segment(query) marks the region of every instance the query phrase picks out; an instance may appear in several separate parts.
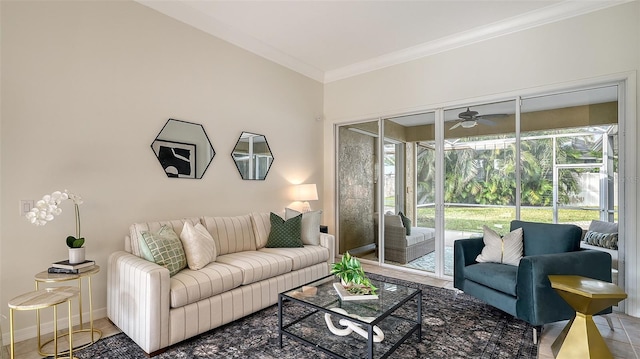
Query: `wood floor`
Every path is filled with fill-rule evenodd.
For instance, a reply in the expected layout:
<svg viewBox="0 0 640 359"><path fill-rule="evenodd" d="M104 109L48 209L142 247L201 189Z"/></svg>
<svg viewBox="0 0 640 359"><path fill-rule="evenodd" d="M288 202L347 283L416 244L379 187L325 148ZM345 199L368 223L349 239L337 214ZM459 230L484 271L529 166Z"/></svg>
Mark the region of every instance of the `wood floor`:
<svg viewBox="0 0 640 359"><path fill-rule="evenodd" d="M611 330L603 318L596 317L595 320L601 333L615 358L626 359L636 358L640 359L640 319L615 311L610 315L615 329ZM421 274L403 272L389 268L362 263L366 271L383 275L445 288L454 289L451 281L431 277ZM550 347L553 342L566 323L567 321L544 325L540 338L539 353L539 359L549 359L553 357ZM16 359L39 359L43 357L38 354L36 339L30 339L16 344ZM112 324L107 318L95 320L95 327L101 330L104 337L119 333L119 329ZM9 358L9 349L7 344L2 350L2 359ZM87 334L83 333L85 341L89 339Z"/></svg>

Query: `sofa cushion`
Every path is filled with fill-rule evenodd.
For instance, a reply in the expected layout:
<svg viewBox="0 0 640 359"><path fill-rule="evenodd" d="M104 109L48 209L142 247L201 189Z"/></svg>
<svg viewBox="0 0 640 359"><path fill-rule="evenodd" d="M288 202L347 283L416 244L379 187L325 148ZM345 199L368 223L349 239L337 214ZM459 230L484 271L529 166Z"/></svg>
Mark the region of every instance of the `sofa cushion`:
<svg viewBox="0 0 640 359"><path fill-rule="evenodd" d="M291 271L293 262L290 258L275 254L259 251L244 251L242 252L232 253L220 256L216 260L217 262L231 265L240 268L243 274L243 279L242 284L244 285L260 281L261 280L274 277Z"/></svg>
<svg viewBox="0 0 640 359"><path fill-rule="evenodd" d="M616 250L618 249L618 233L602 233L588 230L584 237L584 241L588 244L604 248Z"/></svg>
<svg viewBox="0 0 640 359"><path fill-rule="evenodd" d="M242 270L237 267L215 262L211 262L203 268L197 271L185 269L173 276L170 280L170 304L172 308L181 307L216 295L228 291L241 285L243 277Z"/></svg>
<svg viewBox="0 0 640 359"><path fill-rule="evenodd" d="M557 224L529 222L515 220L511 222L510 232L517 228L523 228L524 256L561 253L579 250L582 233L581 228L575 225L567 224Z"/></svg>
<svg viewBox="0 0 640 359"><path fill-rule="evenodd" d="M412 227L412 233L419 233L424 235L426 241L430 239L435 238L435 229L433 228L419 227Z"/></svg>
<svg viewBox="0 0 640 359"><path fill-rule="evenodd" d="M165 224L157 232L147 231L142 231L141 234L144 241L148 247L148 249L153 258L153 262L168 269L171 277L187 266L186 256L181 242L174 230Z"/></svg>
<svg viewBox="0 0 640 359"><path fill-rule="evenodd" d="M185 252L188 267L193 270L197 270L202 268L211 262L215 261L217 255L216 250L216 246L214 241L210 234L201 223L197 223L195 226L189 222L185 222L183 231L180 236Z"/></svg>
<svg viewBox="0 0 640 359"><path fill-rule="evenodd" d="M618 231L618 224L613 222L608 222L596 220L592 220L590 224L589 229L591 231L602 233L617 233Z"/></svg>
<svg viewBox="0 0 640 359"><path fill-rule="evenodd" d="M302 248L264 248L259 250L259 252L263 252L270 253L286 257L292 259L292 270L296 270L327 261L329 257L329 252L327 248L319 246L310 245L306 245Z"/></svg>
<svg viewBox="0 0 640 359"><path fill-rule="evenodd" d="M425 233L415 232L410 235L405 235L406 237L406 245L407 247L424 241L426 240Z"/></svg>
<svg viewBox="0 0 640 359"><path fill-rule="evenodd" d="M185 218L183 219L162 221L139 223L132 224L129 229L130 237L131 253L139 257L145 258L144 257L139 246L141 239L142 241L141 232L144 231L156 232L164 225L169 226L179 236L183 229L185 221L188 221L194 225L201 222L199 218Z"/></svg>
<svg viewBox="0 0 640 359"><path fill-rule="evenodd" d="M480 284L510 295L516 296L516 288L518 267L510 265L495 263L479 263L464 267L464 274L465 278Z"/></svg>
<svg viewBox="0 0 640 359"><path fill-rule="evenodd" d="M270 221L270 213L251 213L250 215L255 238L256 240L256 248L258 249L262 248L266 245L270 231L271 226Z"/></svg>
<svg viewBox="0 0 640 359"><path fill-rule="evenodd" d="M301 214L287 220L271 212L270 217L271 228L266 246L268 248L283 248L302 247L303 245L301 238L301 222L302 216Z"/></svg>
<svg viewBox="0 0 640 359"><path fill-rule="evenodd" d="M244 251L252 251L256 249L256 242L251 222L251 215L243 215L245 216L227 217L203 217L202 222L214 239L216 246L218 255L222 255L232 253Z"/></svg>
<svg viewBox="0 0 640 359"><path fill-rule="evenodd" d="M285 212L285 219L287 220L301 214L302 215L301 226L301 239L303 244L310 245L319 245L320 241L320 228L321 216L322 212L321 210L306 212L302 213L292 209L286 207Z"/></svg>

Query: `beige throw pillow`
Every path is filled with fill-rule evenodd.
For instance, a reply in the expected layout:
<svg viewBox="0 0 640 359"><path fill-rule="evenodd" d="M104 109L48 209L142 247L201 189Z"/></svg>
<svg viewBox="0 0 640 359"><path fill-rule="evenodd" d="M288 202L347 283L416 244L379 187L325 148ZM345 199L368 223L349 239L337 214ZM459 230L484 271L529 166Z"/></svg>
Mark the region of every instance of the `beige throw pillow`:
<svg viewBox="0 0 640 359"><path fill-rule="evenodd" d="M185 222L180 238L182 242L186 256L188 267L193 270L198 270L203 268L208 264L216 260L217 254L214 240L210 234L201 223L197 223L195 226L189 222Z"/></svg>
<svg viewBox="0 0 640 359"><path fill-rule="evenodd" d="M523 254L523 231L521 227L509 233L502 237L497 233L486 226L483 226L483 240L485 245L480 255L477 256L476 261L479 262L488 262L501 263L511 265L518 266Z"/></svg>
<svg viewBox="0 0 640 359"><path fill-rule="evenodd" d="M320 226L322 210L318 210L316 211L306 212L302 214L301 236L303 244L308 245L320 245ZM285 208L285 219L287 220L295 217L302 213L289 208Z"/></svg>

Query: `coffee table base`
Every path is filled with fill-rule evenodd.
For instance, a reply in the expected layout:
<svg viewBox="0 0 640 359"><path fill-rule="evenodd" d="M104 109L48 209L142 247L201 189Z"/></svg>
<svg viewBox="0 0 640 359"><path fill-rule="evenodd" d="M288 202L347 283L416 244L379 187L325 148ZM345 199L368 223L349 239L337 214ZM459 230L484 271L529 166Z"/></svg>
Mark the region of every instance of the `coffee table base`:
<svg viewBox="0 0 640 359"><path fill-rule="evenodd" d="M370 338L367 332L363 329L361 325L352 321L345 319L340 319L338 324L345 326L344 328L336 328L331 319L331 314L327 313L324 316L325 321L329 330L334 334L340 336L347 336L354 332L366 339ZM377 326L373 326L373 342L378 343L384 341L384 332ZM371 317L362 317L348 313L344 310L340 308L331 308L331 310L345 315L348 315L357 319L370 322L376 318Z"/></svg>

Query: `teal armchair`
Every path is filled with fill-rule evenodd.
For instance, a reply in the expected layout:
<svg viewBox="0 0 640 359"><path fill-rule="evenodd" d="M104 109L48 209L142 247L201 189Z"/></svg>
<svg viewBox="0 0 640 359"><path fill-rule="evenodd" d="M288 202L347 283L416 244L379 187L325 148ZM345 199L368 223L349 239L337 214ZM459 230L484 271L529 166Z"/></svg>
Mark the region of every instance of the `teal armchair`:
<svg viewBox="0 0 640 359"><path fill-rule="evenodd" d="M551 287L547 275L577 275L611 282L611 255L605 252L594 250L585 250L580 248L582 230L579 226L564 224L553 224L517 221L511 221L510 231L522 227L524 250L523 257L518 266L495 263L479 263L474 261L484 247L483 238L462 239L454 241L454 287L536 327L552 322L574 318L575 312ZM599 314L611 313L610 307ZM534 341L537 341L537 332L534 328Z"/></svg>

